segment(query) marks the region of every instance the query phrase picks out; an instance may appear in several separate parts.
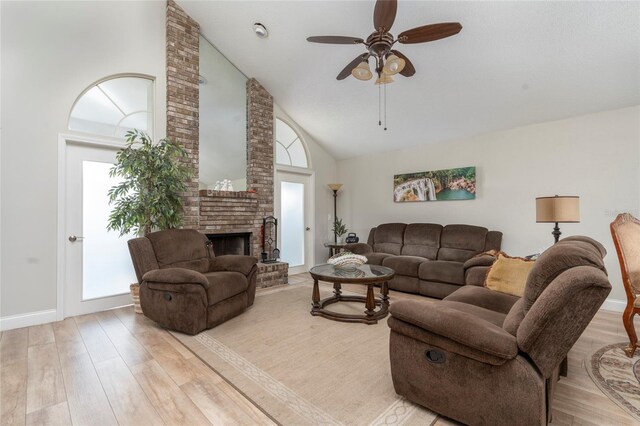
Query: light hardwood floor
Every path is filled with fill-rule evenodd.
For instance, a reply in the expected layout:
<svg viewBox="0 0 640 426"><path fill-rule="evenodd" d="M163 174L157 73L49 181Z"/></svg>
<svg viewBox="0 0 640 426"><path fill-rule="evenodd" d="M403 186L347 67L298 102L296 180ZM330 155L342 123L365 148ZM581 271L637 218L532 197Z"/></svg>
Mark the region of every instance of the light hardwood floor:
<svg viewBox="0 0 640 426"><path fill-rule="evenodd" d="M69 318L59 322L2 332L0 336L0 424L99 425L121 424L142 425L168 424L185 425L213 424L220 425L260 425L275 424L270 418L169 334L141 315L136 315L130 306L109 311ZM569 354L569 377L560 379L554 403L554 425L635 425L634 420L598 390L586 373L583 362L587 353L606 344L624 341L626 337L619 313L600 311ZM308 274L289 277L291 285L308 282ZM446 419L439 419L435 425L442 426L456 424ZM395 297L408 297L397 293Z"/></svg>

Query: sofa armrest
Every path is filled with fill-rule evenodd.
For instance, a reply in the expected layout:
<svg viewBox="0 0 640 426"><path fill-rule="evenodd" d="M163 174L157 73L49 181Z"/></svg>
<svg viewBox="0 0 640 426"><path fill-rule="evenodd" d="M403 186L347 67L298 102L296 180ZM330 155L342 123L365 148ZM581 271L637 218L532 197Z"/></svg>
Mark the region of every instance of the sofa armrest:
<svg viewBox="0 0 640 426"><path fill-rule="evenodd" d="M355 254L364 255L368 253L372 253L373 249L369 244L365 243L354 243L352 244L347 244L344 248L345 251L347 251L351 252Z"/></svg>
<svg viewBox="0 0 640 426"><path fill-rule="evenodd" d="M515 358L518 353L518 345L515 337L498 326L471 314L464 312L439 304L413 300L403 300L392 303L390 310L391 314L394 318L422 329L430 334L443 337L460 345L460 350L449 349L464 356L468 356L464 348L468 348L473 352L485 353L492 358L507 360Z"/></svg>
<svg viewBox="0 0 640 426"><path fill-rule="evenodd" d="M470 259L465 262L464 265L465 270L473 267L480 266L492 266L494 262L498 259L494 256L489 254L481 254Z"/></svg>
<svg viewBox="0 0 640 426"><path fill-rule="evenodd" d="M210 259L209 272L229 271L234 272L238 272L248 276L253 268L257 263L257 259L251 256L239 255L221 255Z"/></svg>
<svg viewBox="0 0 640 426"><path fill-rule="evenodd" d="M483 286L490 268L496 260L495 256L488 254L482 254L467 260L464 264L465 285Z"/></svg>
<svg viewBox="0 0 640 426"><path fill-rule="evenodd" d="M142 280L148 282L168 284L199 284L206 288L209 288L209 283L206 277L199 272L184 268L168 268L164 269L156 269L148 272L143 275Z"/></svg>

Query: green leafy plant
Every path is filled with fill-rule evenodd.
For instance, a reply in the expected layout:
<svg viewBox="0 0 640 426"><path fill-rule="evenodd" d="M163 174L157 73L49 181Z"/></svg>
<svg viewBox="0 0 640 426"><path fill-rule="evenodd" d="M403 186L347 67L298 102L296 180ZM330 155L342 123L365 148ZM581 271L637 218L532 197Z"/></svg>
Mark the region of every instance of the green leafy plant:
<svg viewBox="0 0 640 426"><path fill-rule="evenodd" d="M154 144L147 134L138 130L126 132L126 146L116 154L116 164L110 169L110 176L123 178L122 182L112 187L108 192L109 202L113 207L108 220L107 230L120 231L120 237L132 231L138 234L146 234L156 229L167 229L179 226L182 220L182 204L181 193L186 190L186 183L192 175L192 171L183 160L187 157L187 152L182 146L165 138Z"/></svg>
<svg viewBox="0 0 640 426"><path fill-rule="evenodd" d="M332 229L335 234L339 237L340 237L346 233L347 233L348 229L347 229L345 224L343 224L342 219L338 218L334 221L333 229Z"/></svg>

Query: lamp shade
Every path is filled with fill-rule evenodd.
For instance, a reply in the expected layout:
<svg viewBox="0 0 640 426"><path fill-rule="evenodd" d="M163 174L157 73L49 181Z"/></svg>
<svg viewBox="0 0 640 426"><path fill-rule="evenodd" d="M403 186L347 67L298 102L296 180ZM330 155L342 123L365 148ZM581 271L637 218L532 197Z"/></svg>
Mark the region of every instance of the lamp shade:
<svg viewBox="0 0 640 426"><path fill-rule="evenodd" d="M344 185L340 183L332 183L327 186L333 191L337 191Z"/></svg>
<svg viewBox="0 0 640 426"><path fill-rule="evenodd" d="M375 83L377 85L384 84L388 84L394 82L393 78L390 75L382 73L383 74L379 77L377 79Z"/></svg>
<svg viewBox="0 0 640 426"><path fill-rule="evenodd" d="M536 198L536 222L541 223L576 223L580 222L579 203L579 196L554 196L552 197L540 197Z"/></svg>
<svg viewBox="0 0 640 426"><path fill-rule="evenodd" d="M386 58L387 60L383 68L383 73L390 75L394 75L400 72L404 69L406 63L404 59L398 57L398 56L392 54Z"/></svg>
<svg viewBox="0 0 640 426"><path fill-rule="evenodd" d="M369 64L368 61L363 61L356 67L351 71L351 74L356 78L360 80L367 80L371 79L373 75L369 68Z"/></svg>

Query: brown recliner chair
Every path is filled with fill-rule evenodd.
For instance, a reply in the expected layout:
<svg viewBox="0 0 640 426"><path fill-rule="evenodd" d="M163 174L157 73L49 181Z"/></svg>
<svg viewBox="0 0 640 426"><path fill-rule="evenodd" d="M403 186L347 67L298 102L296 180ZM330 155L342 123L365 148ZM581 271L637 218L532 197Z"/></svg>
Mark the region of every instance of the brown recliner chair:
<svg viewBox="0 0 640 426"><path fill-rule="evenodd" d="M542 254L531 271L527 281L523 297L515 302L507 312L504 308L512 302L499 294L483 287L467 286L458 290L441 302L433 303L411 300L392 302L388 323L391 329L390 352L392 379L397 393L440 414L471 425L533 425L546 424L550 416L552 399L560 364L593 317L611 290L603 262L606 252L601 244L587 237L569 237L557 243Z"/></svg>
<svg viewBox="0 0 640 426"><path fill-rule="evenodd" d="M195 230L173 229L151 233L143 237L127 241L140 287L140 304L144 314L164 327L189 334L195 334L224 322L238 315L253 304L256 290L257 259L249 256L233 255L214 256L207 237Z"/></svg>

